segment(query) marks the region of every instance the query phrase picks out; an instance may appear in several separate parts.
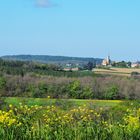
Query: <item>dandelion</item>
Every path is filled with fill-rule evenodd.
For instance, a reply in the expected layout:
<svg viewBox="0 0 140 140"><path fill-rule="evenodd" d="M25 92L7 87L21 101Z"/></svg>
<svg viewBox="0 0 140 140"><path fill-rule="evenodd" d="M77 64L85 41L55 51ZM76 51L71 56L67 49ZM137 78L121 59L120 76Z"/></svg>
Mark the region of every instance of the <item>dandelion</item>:
<svg viewBox="0 0 140 140"><path fill-rule="evenodd" d="M50 99L50 96L47 96L47 99Z"/></svg>
<svg viewBox="0 0 140 140"><path fill-rule="evenodd" d="M12 108L14 106L11 104L10 103L9 108Z"/></svg>

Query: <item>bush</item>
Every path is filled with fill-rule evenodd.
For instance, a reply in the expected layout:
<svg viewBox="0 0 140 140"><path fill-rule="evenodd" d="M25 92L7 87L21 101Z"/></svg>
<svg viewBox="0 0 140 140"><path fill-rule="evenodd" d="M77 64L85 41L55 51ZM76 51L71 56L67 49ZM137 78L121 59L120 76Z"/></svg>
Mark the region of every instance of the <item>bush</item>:
<svg viewBox="0 0 140 140"><path fill-rule="evenodd" d="M89 87L84 87L82 91L82 94L80 96L81 99L93 99L94 97L92 89Z"/></svg>
<svg viewBox="0 0 140 140"><path fill-rule="evenodd" d="M68 87L69 91L69 96L72 98L80 98L80 97L82 93L82 89L79 81L73 81L75 82L71 82Z"/></svg>
<svg viewBox="0 0 140 140"><path fill-rule="evenodd" d="M105 99L112 99L110 100L114 99L118 99L119 97L119 90L117 86L114 85L106 89L105 94Z"/></svg>
<svg viewBox="0 0 140 140"><path fill-rule="evenodd" d="M6 85L6 79L4 77L0 77L0 89L4 89Z"/></svg>

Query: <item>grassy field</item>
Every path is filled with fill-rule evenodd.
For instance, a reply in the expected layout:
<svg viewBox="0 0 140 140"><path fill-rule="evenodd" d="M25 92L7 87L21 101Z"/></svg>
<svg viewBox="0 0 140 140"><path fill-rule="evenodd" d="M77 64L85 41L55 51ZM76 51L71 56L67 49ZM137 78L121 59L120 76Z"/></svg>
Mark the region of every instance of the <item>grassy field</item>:
<svg viewBox="0 0 140 140"><path fill-rule="evenodd" d="M129 76L127 77L131 76L132 71L133 72L137 72L140 73L140 69L132 68L112 68L108 69L94 69L94 72L97 74L105 74L114 75L125 76Z"/></svg>
<svg viewBox="0 0 140 140"><path fill-rule="evenodd" d="M6 109L1 107L0 114L0 139L3 140L139 140L140 136L140 121L139 123L140 113L139 102L134 102L130 101L126 102L117 100L81 100L73 99L67 100L49 99L44 99L36 98L38 99L28 98L1 98L1 105L3 100L8 105L5 105ZM65 110L66 105L68 108ZM73 106L67 106L71 104Z"/></svg>
<svg viewBox="0 0 140 140"><path fill-rule="evenodd" d="M72 107L86 105L96 107L113 107L117 105L122 102L124 101L118 100L88 100L72 99L56 99L40 98L18 98L10 97L8 98L3 98L4 102L7 104L11 104L17 106L19 105L19 103L25 104L29 106L37 105L41 106L45 106L52 105L63 107Z"/></svg>

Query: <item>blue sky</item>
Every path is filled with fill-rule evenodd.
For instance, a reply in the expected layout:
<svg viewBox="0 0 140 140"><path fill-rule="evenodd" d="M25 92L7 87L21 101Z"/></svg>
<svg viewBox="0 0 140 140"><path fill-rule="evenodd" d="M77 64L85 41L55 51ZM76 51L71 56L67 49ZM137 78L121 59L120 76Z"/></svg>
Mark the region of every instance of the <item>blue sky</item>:
<svg viewBox="0 0 140 140"><path fill-rule="evenodd" d="M53 0L48 4L44 6L37 4L37 0L1 0L0 3L0 55L19 54L38 54L57 55L72 56L95 57L104 58L109 53L113 60L132 60L130 61L140 60L140 4L140 0Z"/></svg>

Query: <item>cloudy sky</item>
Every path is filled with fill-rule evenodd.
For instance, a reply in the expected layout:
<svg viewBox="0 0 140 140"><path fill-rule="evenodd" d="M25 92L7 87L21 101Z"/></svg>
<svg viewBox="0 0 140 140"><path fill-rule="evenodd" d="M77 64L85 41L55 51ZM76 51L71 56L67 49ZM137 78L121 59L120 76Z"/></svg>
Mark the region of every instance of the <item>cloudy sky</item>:
<svg viewBox="0 0 140 140"><path fill-rule="evenodd" d="M57 55L74 56L93 57L97 57L104 58L109 53L114 60L140 60L140 0L1 0L0 3L0 55L17 54L38 54Z"/></svg>

